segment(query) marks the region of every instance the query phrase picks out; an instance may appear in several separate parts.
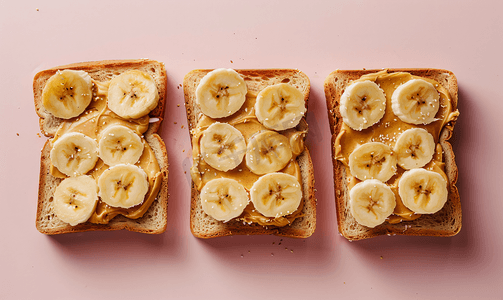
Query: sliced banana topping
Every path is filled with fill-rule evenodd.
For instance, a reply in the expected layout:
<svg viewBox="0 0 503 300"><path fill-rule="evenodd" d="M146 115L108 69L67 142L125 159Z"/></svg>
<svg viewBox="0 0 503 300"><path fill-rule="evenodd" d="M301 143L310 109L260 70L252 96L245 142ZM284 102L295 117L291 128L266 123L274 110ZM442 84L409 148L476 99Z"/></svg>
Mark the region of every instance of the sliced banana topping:
<svg viewBox="0 0 503 300"><path fill-rule="evenodd" d="M128 119L140 118L146 115L158 105L159 97L157 87L152 77L148 74L138 70L132 70L123 73L111 80L108 91L108 108L121 117Z"/></svg>
<svg viewBox="0 0 503 300"><path fill-rule="evenodd" d="M250 191L251 200L253 203L256 210L266 217L279 217L291 214L292 213L297 210L302 198L302 189L296 177L285 173L270 173L259 178L253 185Z"/></svg>
<svg viewBox="0 0 503 300"><path fill-rule="evenodd" d="M217 220L226 222L241 215L245 208L249 202L248 194L244 187L235 180L226 178L217 178L209 181L202 189L200 195L202 207L205 213Z"/></svg>
<svg viewBox="0 0 503 300"><path fill-rule="evenodd" d="M391 98L392 107L393 113L404 122L412 124L428 124L435 120L435 116L439 109L439 94L432 84L422 79L412 79L401 85L395 90Z"/></svg>
<svg viewBox="0 0 503 300"><path fill-rule="evenodd" d="M360 131L369 127L375 124L384 116L386 107L386 98L382 89L374 82L367 80L353 83L346 88L340 99L340 112L343 118L343 122L355 130Z"/></svg>
<svg viewBox="0 0 503 300"><path fill-rule="evenodd" d="M98 159L98 146L95 140L81 133L71 132L63 135L54 142L50 154L51 164L59 170L59 171L68 176L76 176L85 174L94 167Z"/></svg>
<svg viewBox="0 0 503 300"><path fill-rule="evenodd" d="M406 170L423 167L431 160L435 151L435 143L432 135L424 129L420 128L413 128L405 131L400 135L396 142L394 149L397 156L398 164L401 167Z"/></svg>
<svg viewBox="0 0 503 300"><path fill-rule="evenodd" d="M54 204L54 212L59 219L73 226L87 221L94 211L98 200L98 188L94 179L90 176L82 175L83 176L71 177L63 180L56 188L54 195L53 206Z"/></svg>
<svg viewBox="0 0 503 300"><path fill-rule="evenodd" d="M140 158L143 152L144 146L140 137L132 130L127 127L120 125L112 125L107 128L100 134L99 147L99 156L106 165L113 166L119 164L135 164Z"/></svg>
<svg viewBox="0 0 503 300"><path fill-rule="evenodd" d="M229 116L238 111L246 100L247 88L245 81L237 72L231 69L216 69L205 75L201 80L196 90L196 102L204 114L212 118L220 118Z"/></svg>
<svg viewBox="0 0 503 300"><path fill-rule="evenodd" d="M424 214L430 214L435 213L442 209L448 198L447 183L443 176L438 173L419 168L420 169L414 169L404 172L398 184L398 191L401 199L404 205L411 210L417 213Z"/></svg>
<svg viewBox="0 0 503 300"><path fill-rule="evenodd" d="M48 79L42 93L42 103L45 109L55 116L60 118L67 119L78 116L85 110L92 100L92 80L88 73L83 71L67 70L59 71Z"/></svg>
<svg viewBox="0 0 503 300"><path fill-rule="evenodd" d="M206 163L207 163L214 168L221 171L227 171L233 169L239 165L243 159L246 151L246 145L245 140L241 132L231 125L224 123L213 123L204 131L200 142L201 154Z"/></svg>
<svg viewBox="0 0 503 300"><path fill-rule="evenodd" d="M126 164L119 164L108 169L103 172L98 179L99 195L102 201L113 207L129 208L142 203L149 187L147 175L143 169L134 165Z"/></svg>
<svg viewBox="0 0 503 300"><path fill-rule="evenodd" d="M273 131L267 130L256 134L249 139L246 149L246 164L250 171L258 175L262 175L264 174L278 171L284 168L290 161L292 157L292 152L288 138L283 135Z"/></svg>
<svg viewBox="0 0 503 300"><path fill-rule="evenodd" d="M359 224L372 228L383 223L393 212L396 205L395 195L391 189L387 185L376 179L370 179L356 184L350 191L350 210L352 215Z"/></svg>
<svg viewBox="0 0 503 300"><path fill-rule="evenodd" d="M269 86L260 91L260 92L257 96L255 106L255 113L258 120L261 123L267 128L279 131L288 129L297 126L304 115L306 111L305 102L303 93L293 86L287 83L281 83L275 85Z"/></svg>
<svg viewBox="0 0 503 300"><path fill-rule="evenodd" d="M351 174L360 180L375 179L385 182L389 180L395 173L397 169L397 159L392 149L388 145L378 142L371 142L362 145L355 149L349 156L349 165Z"/></svg>

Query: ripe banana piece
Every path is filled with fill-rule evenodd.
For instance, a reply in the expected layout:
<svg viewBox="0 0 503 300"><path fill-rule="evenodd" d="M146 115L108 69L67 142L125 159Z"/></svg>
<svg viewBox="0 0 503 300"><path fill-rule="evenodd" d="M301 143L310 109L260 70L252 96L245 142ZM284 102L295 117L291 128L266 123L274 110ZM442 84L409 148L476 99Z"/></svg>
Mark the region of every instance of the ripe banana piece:
<svg viewBox="0 0 503 300"><path fill-rule="evenodd" d="M248 194L244 187L235 180L226 178L217 178L209 181L202 189L200 195L202 207L205 213L217 220L226 222L241 215L245 208L249 202Z"/></svg>
<svg viewBox="0 0 503 300"><path fill-rule="evenodd" d="M142 203L149 188L148 177L144 170L134 165L126 164L118 164L104 171L98 179L99 195L102 201L112 207L129 208Z"/></svg>
<svg viewBox="0 0 503 300"><path fill-rule="evenodd" d="M355 149L349 156L349 165L351 174L362 181L369 179L376 179L386 183L397 171L397 159L391 147L383 143L377 142L371 142L362 145Z"/></svg>
<svg viewBox="0 0 503 300"><path fill-rule="evenodd" d="M259 122L263 124L267 128L279 131L288 129L297 126L304 115L306 111L304 96L297 88L287 83L282 83L270 86L269 86L260 91L256 98L256 102L254 107L256 116Z"/></svg>
<svg viewBox="0 0 503 300"><path fill-rule="evenodd" d="M435 143L432 135L424 129L420 128L413 128L405 131L400 135L396 142L394 149L397 156L397 161L399 166L406 170L423 167L431 160L435 151Z"/></svg>
<svg viewBox="0 0 503 300"><path fill-rule="evenodd" d="M395 195L391 189L387 185L376 179L370 179L356 184L350 191L350 210L352 215L359 224L372 228L383 223L393 212L396 205Z"/></svg>
<svg viewBox="0 0 503 300"><path fill-rule="evenodd" d="M404 205L411 210L417 213L426 214L430 214L438 212L444 205L447 201L448 197L447 182L439 173L419 168L404 172L398 184L398 191Z"/></svg>
<svg viewBox="0 0 503 300"><path fill-rule="evenodd" d="M92 80L88 73L83 71L67 70L59 71L48 79L42 93L42 104L50 113L59 118L67 119L78 116L85 110L92 100Z"/></svg>
<svg viewBox="0 0 503 300"><path fill-rule="evenodd" d="M374 82L367 80L353 83L346 88L340 99L340 112L343 118L343 122L355 130L360 131L369 127L375 124L384 116L386 107L386 98L382 89Z"/></svg>
<svg viewBox="0 0 503 300"><path fill-rule="evenodd" d="M207 163L214 168L221 171L227 171L233 169L239 165L242 161L246 151L246 145L245 140L241 132L231 125L224 123L213 123L204 131L200 142L201 154L206 163Z"/></svg>
<svg viewBox="0 0 503 300"><path fill-rule="evenodd" d="M439 94L432 84L422 79L412 79L401 85L394 91L391 100L393 113L397 116L404 122L412 124L428 124L435 120L435 116L439 109Z"/></svg>
<svg viewBox="0 0 503 300"><path fill-rule="evenodd" d="M120 125L112 125L107 128L100 134L99 147L99 156L106 165L113 166L119 164L135 164L140 158L143 152L144 146L140 137L132 130L127 127Z"/></svg>
<svg viewBox="0 0 503 300"><path fill-rule="evenodd" d="M246 149L246 159L245 157L246 164L250 171L258 175L262 175L264 174L278 171L284 168L290 161L292 157L292 152L288 138L283 135L273 131L265 130L267 131L260 132L252 136L249 140Z"/></svg>
<svg viewBox="0 0 503 300"><path fill-rule="evenodd" d="M54 142L50 154L51 164L56 167L59 171L68 176L76 176L85 174L94 167L98 159L98 146L95 140L81 133L73 132L66 133Z"/></svg>
<svg viewBox="0 0 503 300"><path fill-rule="evenodd" d="M205 75L201 80L196 90L196 102L204 114L212 118L220 118L229 116L238 111L246 100L247 88L245 81L237 72L231 69L216 69Z"/></svg>
<svg viewBox="0 0 503 300"><path fill-rule="evenodd" d="M298 208L302 198L302 189L296 177L285 173L270 173L259 178L253 185L250 191L251 200L256 210L266 217L279 217L291 214Z"/></svg>
<svg viewBox="0 0 503 300"><path fill-rule="evenodd" d="M121 117L127 119L133 119L145 116L157 106L159 99L157 87L152 77L148 74L138 70L131 70L121 74L110 81L108 92L108 108Z"/></svg>
<svg viewBox="0 0 503 300"><path fill-rule="evenodd" d="M94 179L91 176L83 175L82 176L72 177L65 179L56 187L53 204L54 212L59 219L73 226L87 221L94 211L98 200L98 188Z"/></svg>

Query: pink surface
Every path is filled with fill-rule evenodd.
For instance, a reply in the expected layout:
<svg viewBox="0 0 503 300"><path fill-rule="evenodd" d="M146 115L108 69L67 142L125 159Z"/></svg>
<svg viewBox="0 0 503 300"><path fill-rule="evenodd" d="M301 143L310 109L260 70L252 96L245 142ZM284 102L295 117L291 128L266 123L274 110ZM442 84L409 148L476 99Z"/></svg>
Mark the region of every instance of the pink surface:
<svg viewBox="0 0 503 300"><path fill-rule="evenodd" d="M0 20L0 136L2 141L0 160L0 192L2 204L0 256L0 299L66 299L160 297L202 299L332 298L349 299L368 297L379 299L503 299L503 240L501 182L503 136L502 99L503 40L502 1L317 1L308 5L301 1L250 1L244 5L229 1L208 1L144 4L140 1L81 1L78 5L65 1L11 3L1 2ZM168 76L168 101L161 136L166 142L170 162L168 228L166 233L155 236L126 232L94 232L48 237L36 231L35 221L40 151L46 139L39 137L38 119L33 107L32 78L39 70L59 65L82 61L145 57L165 62ZM382 237L350 243L337 233L330 152L330 139L323 87L324 78L334 69L380 68L384 67L431 67L452 70L458 78L461 113L453 141L460 173L458 183L463 209L463 230L453 238L404 237ZM273 236L233 237L205 240L194 239L189 230L189 187L190 147L181 85L184 75L192 69L217 67L244 68L298 68L310 76L312 87L308 117L310 128L308 140L314 161L318 206L318 225L315 234L307 240L281 239Z"/></svg>

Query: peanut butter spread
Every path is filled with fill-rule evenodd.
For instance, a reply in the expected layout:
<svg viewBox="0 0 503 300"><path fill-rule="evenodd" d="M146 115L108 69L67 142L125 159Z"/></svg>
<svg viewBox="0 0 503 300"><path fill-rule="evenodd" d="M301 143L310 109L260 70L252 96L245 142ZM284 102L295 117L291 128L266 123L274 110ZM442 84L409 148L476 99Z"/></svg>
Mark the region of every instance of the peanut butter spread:
<svg viewBox="0 0 503 300"><path fill-rule="evenodd" d="M402 72L392 73L388 73L386 69L380 72L364 75L359 79L354 81L362 81L369 80L377 83L384 92L386 96L386 110L384 116L379 122L368 128L360 131L353 130L347 124L343 123L334 144L335 150L335 158L344 164L345 168L346 174L350 174L349 165L349 155L360 145L370 142L380 142L389 145L392 149L401 133L408 129L415 128L422 128L428 131L433 137L436 144L435 154L432 159L424 168L441 174L448 183L449 181L445 172L445 164L443 158L443 151L439 141L440 136L442 129L446 127L452 129L451 121L455 121L460 113L452 105L452 101L448 91L444 87L434 80L411 75L412 74ZM434 86L439 93L440 97L440 106L434 121L426 125L419 125L409 124L402 121L393 113L391 106L391 97L396 88L408 81L416 78L420 78L429 82ZM392 177L386 183L394 193L396 198L396 206L393 213L386 221L393 224L403 221L409 221L419 218L422 214L417 214L405 207L398 193L398 183L402 174L405 170L398 166L396 174ZM348 180L348 191L361 180L352 176Z"/></svg>
<svg viewBox="0 0 503 300"><path fill-rule="evenodd" d="M163 177L158 164L157 160L153 151L143 137L143 134L148 130L149 122L149 116L147 115L138 119L126 120L113 113L107 106L107 92L109 82L99 82L93 81L96 88L96 96L93 96L93 100L86 110L79 116L62 122L58 129L52 142L53 143L65 133L74 132L82 133L98 141L100 133L106 129L109 125L122 125L128 127L140 136L144 145L144 150L139 160L135 165L143 169L147 175L149 184L149 189L142 203L133 207L127 209L110 206L99 200L95 210L88 221L92 223L101 224L106 224L112 219L119 214L132 219L136 219L142 217L155 199L159 191ZM99 177L109 166L104 163L100 158L93 169L87 173L97 181ZM50 171L53 176L59 178L66 178L67 176L63 174L55 167L51 165Z"/></svg>
<svg viewBox="0 0 503 300"><path fill-rule="evenodd" d="M202 114L197 125L192 131L193 163L191 170L191 176L197 190L200 191L208 181L217 178L229 178L238 181L249 192L253 184L258 180L260 176L252 173L246 165L245 159L234 169L225 172L217 170L205 162L201 155L200 140L205 130L212 124L216 122L224 122L233 126L242 133L246 143L255 134L264 130L269 130L258 121L255 115L254 107L257 94L251 91L248 91L245 102L238 112L228 117L216 120ZM292 151L292 157L289 163L280 172L286 173L296 177L299 183L303 183L299 165L296 159L304 150L304 141L307 130L307 124L305 124L306 130L298 130L294 128L279 132L289 139L289 145ZM256 211L251 201L238 219L248 223L255 223L265 226L276 226L281 227L292 223L295 219L303 216L302 212L304 201L301 201L299 207L291 214L285 216L274 218L266 217Z"/></svg>

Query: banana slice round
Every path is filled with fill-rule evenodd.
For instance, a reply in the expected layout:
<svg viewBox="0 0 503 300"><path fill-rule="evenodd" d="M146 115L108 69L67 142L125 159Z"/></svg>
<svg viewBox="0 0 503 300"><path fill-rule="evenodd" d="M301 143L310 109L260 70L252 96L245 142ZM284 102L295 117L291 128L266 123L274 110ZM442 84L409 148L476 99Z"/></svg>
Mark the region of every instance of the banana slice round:
<svg viewBox="0 0 503 300"><path fill-rule="evenodd" d="M92 80L88 73L83 71L67 70L59 71L48 79L42 93L42 103L45 109L55 116L60 118L67 119L78 116L85 110L92 100Z"/></svg>
<svg viewBox="0 0 503 300"><path fill-rule="evenodd" d="M350 212L358 223L364 226L372 228L381 224L392 214L396 205L395 195L391 189L387 185L376 179L370 179L356 184L350 191Z"/></svg>
<svg viewBox="0 0 503 300"><path fill-rule="evenodd" d="M87 221L94 211L98 200L98 188L94 179L90 176L82 175L83 176L71 177L63 180L55 189L53 205L54 205L54 212L59 219L73 226Z"/></svg>
<svg viewBox="0 0 503 300"><path fill-rule="evenodd" d="M231 69L216 69L205 75L201 80L196 90L196 102L204 114L212 118L220 118L229 116L238 111L246 100L247 88L245 81L237 72Z"/></svg>
<svg viewBox="0 0 503 300"><path fill-rule="evenodd" d="M404 205L411 210L417 213L426 214L430 214L438 212L444 205L447 201L448 197L447 182L439 173L419 168L420 169L414 169L404 172L398 184L398 192Z"/></svg>
<svg viewBox="0 0 503 300"><path fill-rule="evenodd" d="M439 94L432 84L422 79L412 79L401 85L395 90L391 98L392 107L393 113L404 122L412 124L428 124L435 120L435 116L439 109Z"/></svg>
<svg viewBox="0 0 503 300"><path fill-rule="evenodd" d="M297 88L287 83L281 83L275 85L269 86L260 91L256 98L255 109L255 113L258 120L261 123L267 128L279 131L288 129L297 126L304 115L306 111L304 96Z"/></svg>
<svg viewBox="0 0 503 300"><path fill-rule="evenodd" d="M108 91L108 106L111 110L122 118L129 119L139 118L145 116L157 106L159 99L157 87L152 77L148 74L138 70L132 70L123 73L111 80Z"/></svg>
<svg viewBox="0 0 503 300"><path fill-rule="evenodd" d="M376 123L384 116L386 107L386 98L383 90L374 82L367 80L353 83L346 88L340 99L340 112L343 118L343 122L355 130L360 131L369 127Z"/></svg>
<svg viewBox="0 0 503 300"><path fill-rule="evenodd" d="M248 194L244 187L235 180L226 178L217 178L209 181L202 189L200 195L202 207L205 213L217 220L226 222L241 215L245 208L249 202Z"/></svg>
<svg viewBox="0 0 503 300"><path fill-rule="evenodd" d="M349 156L349 165L351 174L362 181L369 179L376 179L386 183L397 171L397 159L392 149L388 145L378 142L371 142L362 145L355 149Z"/></svg>
<svg viewBox="0 0 503 300"><path fill-rule="evenodd" d="M132 130L127 127L120 125L114 125L107 128L100 134L99 147L99 156L106 165L113 166L119 164L135 164L140 158L143 152L144 146L140 137Z"/></svg>
<svg viewBox="0 0 503 300"><path fill-rule="evenodd" d="M76 176L85 174L94 167L98 159L98 146L96 141L82 133L73 132L62 135L53 145L50 154L51 164L56 167L59 171L68 176Z"/></svg>
<svg viewBox="0 0 503 300"><path fill-rule="evenodd" d="M398 165L406 170L423 167L431 160L435 151L435 143L432 135L424 129L420 128L413 128L405 131L400 135L396 142L394 149L397 156Z"/></svg>
<svg viewBox="0 0 503 300"><path fill-rule="evenodd" d="M119 164L108 169L103 172L98 179L99 195L102 201L112 207L129 208L142 203L149 188L148 177L144 170L134 165L126 164Z"/></svg>
<svg viewBox="0 0 503 300"><path fill-rule="evenodd" d="M203 133L200 143L202 157L205 161L207 163L214 168L221 171L227 171L233 169L239 165L242 161L246 151L246 145L245 140L241 132L231 125L224 123L212 123Z"/></svg>
<svg viewBox="0 0 503 300"><path fill-rule="evenodd" d="M276 132L267 130L253 135L249 140L246 149L246 164L250 171L258 175L262 175L264 174L278 171L284 168L290 161L292 157L292 151L287 137Z"/></svg>
<svg viewBox="0 0 503 300"><path fill-rule="evenodd" d="M296 210L300 204L302 197L302 189L296 177L283 173L270 173L259 178L253 185L250 191L251 200L256 210L266 217L279 217L291 214Z"/></svg>

